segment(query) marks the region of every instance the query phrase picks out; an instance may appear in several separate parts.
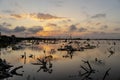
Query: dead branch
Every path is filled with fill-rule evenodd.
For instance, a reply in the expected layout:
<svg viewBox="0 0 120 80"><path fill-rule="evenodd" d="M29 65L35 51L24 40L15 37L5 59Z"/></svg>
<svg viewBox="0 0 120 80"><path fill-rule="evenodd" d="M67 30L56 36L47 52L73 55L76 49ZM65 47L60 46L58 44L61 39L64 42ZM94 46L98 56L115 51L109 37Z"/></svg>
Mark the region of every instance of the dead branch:
<svg viewBox="0 0 120 80"><path fill-rule="evenodd" d="M110 67L105 73L104 78L103 76L103 80L105 80L105 78L109 75L109 71L112 69Z"/></svg>

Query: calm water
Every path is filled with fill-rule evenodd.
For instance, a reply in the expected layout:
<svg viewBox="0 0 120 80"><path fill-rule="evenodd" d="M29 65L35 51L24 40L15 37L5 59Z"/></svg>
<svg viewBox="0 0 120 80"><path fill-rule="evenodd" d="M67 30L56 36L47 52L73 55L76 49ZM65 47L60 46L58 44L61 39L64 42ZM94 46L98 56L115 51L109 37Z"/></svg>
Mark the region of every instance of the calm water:
<svg viewBox="0 0 120 80"><path fill-rule="evenodd" d="M11 50L11 48L1 49L1 53L0 56L3 60L4 59L12 65L14 66L13 68L17 67L22 65L24 67L18 70L17 69L17 73L22 74L22 76L14 75L11 77L10 77L6 79L8 80L103 80L103 78L107 70L110 68L109 75L106 76L105 80L120 80L120 61L119 63L120 57L120 41L110 41L102 40L100 41L89 41L90 44L97 46L96 48L92 49L86 49L83 51L75 51L70 54L66 51L58 51L57 49L61 47L61 45L63 45L68 44L62 41L59 41L55 44L51 44L47 43L39 42L39 45L33 45L25 41L18 44L18 45L22 45L23 49L17 50ZM89 69L88 65L83 61L89 61L90 64L92 68L92 69L96 70L94 72L90 73L89 72L83 75L82 74L86 72L81 66L82 66L88 70L90 70ZM47 65L45 66L43 65L35 65L35 63L39 63L40 64L40 62L38 59L38 58L42 60L46 57L46 56L50 57L47 59ZM114 53L113 55L110 55L109 49L110 49L115 52ZM75 44L71 44L75 47L79 45ZM87 75L90 74L90 75L87 79L86 75ZM26 57L25 59L24 53L26 53ZM78 41L82 43L85 41ZM3 79L3 80L7 80L5 79Z"/></svg>

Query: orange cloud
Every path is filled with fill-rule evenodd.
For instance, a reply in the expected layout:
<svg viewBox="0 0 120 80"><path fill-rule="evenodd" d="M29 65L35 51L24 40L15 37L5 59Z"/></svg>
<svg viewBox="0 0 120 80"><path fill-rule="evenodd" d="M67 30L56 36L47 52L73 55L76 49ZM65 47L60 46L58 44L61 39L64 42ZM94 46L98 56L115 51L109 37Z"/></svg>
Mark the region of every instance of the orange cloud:
<svg viewBox="0 0 120 80"><path fill-rule="evenodd" d="M11 14L10 16L13 18L17 19L21 19L28 18L29 15L27 14Z"/></svg>
<svg viewBox="0 0 120 80"><path fill-rule="evenodd" d="M58 19L63 19L63 17L58 17L50 14L38 13L31 13L27 14L11 14L10 16L14 18L19 19L29 18L35 20L51 20L52 18L52 20L56 19L60 20Z"/></svg>
<svg viewBox="0 0 120 80"><path fill-rule="evenodd" d="M58 24L48 23L47 26L52 26L56 27L57 25Z"/></svg>
<svg viewBox="0 0 120 80"><path fill-rule="evenodd" d="M60 31L61 30L57 23L47 23L44 27L44 31Z"/></svg>
<svg viewBox="0 0 120 80"><path fill-rule="evenodd" d="M3 18L7 16L4 15L0 14L0 18Z"/></svg>
<svg viewBox="0 0 120 80"><path fill-rule="evenodd" d="M74 37L74 36L82 36L90 33L90 32L66 32L66 31L40 31L40 32L38 32L36 35L38 36L47 37L50 36L50 37L58 37L61 36L61 37L67 37L67 36L70 36L70 35ZM72 34L72 35L71 34Z"/></svg>
<svg viewBox="0 0 120 80"><path fill-rule="evenodd" d="M22 16L17 14L12 14L10 15L16 18L22 18Z"/></svg>
<svg viewBox="0 0 120 80"><path fill-rule="evenodd" d="M35 35L40 36L59 36L67 34L61 31L42 31L40 32L39 32Z"/></svg>

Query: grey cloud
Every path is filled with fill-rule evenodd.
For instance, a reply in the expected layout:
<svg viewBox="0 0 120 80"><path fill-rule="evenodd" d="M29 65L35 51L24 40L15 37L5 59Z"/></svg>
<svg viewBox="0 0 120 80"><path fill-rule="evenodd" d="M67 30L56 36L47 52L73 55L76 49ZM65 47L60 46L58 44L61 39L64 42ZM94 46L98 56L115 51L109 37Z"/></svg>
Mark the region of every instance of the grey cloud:
<svg viewBox="0 0 120 80"><path fill-rule="evenodd" d="M103 30L108 28L108 25L103 25L103 27L102 25L100 29Z"/></svg>
<svg viewBox="0 0 120 80"><path fill-rule="evenodd" d="M69 29L69 31L76 31L77 29L78 28L74 25L71 25Z"/></svg>
<svg viewBox="0 0 120 80"><path fill-rule="evenodd" d="M7 34L12 33L22 33L26 32L31 33L36 33L43 30L43 27L39 26L34 26L31 28L27 28L24 26L17 26L13 29L11 29L8 27L6 26L11 26L11 25L5 22L4 22L0 24L0 31Z"/></svg>
<svg viewBox="0 0 120 80"><path fill-rule="evenodd" d="M52 19L59 19L63 17L59 17L49 14L39 13L35 14L37 13L33 13L31 14L30 15L30 16L38 19L45 19L43 20Z"/></svg>
<svg viewBox="0 0 120 80"><path fill-rule="evenodd" d="M12 31L13 30L8 28L12 25L11 24L4 22L0 24L0 31L6 33L11 33Z"/></svg>
<svg viewBox="0 0 120 80"><path fill-rule="evenodd" d="M79 29L79 32L83 32L87 31L87 29L82 27Z"/></svg>
<svg viewBox="0 0 120 80"><path fill-rule="evenodd" d="M120 31L120 28L115 28L114 31Z"/></svg>
<svg viewBox="0 0 120 80"><path fill-rule="evenodd" d="M16 33L22 32L26 30L26 28L22 26L18 26L13 29L11 29L5 26L1 25L0 26L0 31L5 33L9 33L7 34L12 33L18 32Z"/></svg>
<svg viewBox="0 0 120 80"><path fill-rule="evenodd" d="M48 23L47 26L52 26L56 27L58 25L53 23Z"/></svg>
<svg viewBox="0 0 120 80"><path fill-rule="evenodd" d="M27 29L23 26L18 26L14 28L13 32L22 32L26 30Z"/></svg>
<svg viewBox="0 0 120 80"><path fill-rule="evenodd" d="M37 13L23 14L16 14L12 13L14 14L10 14L11 17L15 19L22 19L27 18L28 15L31 19L45 20L56 19L62 19L66 17L59 17L54 15L42 13ZM25 16L24 17L24 15L25 15Z"/></svg>
<svg viewBox="0 0 120 80"><path fill-rule="evenodd" d="M87 28L82 28L84 27L78 28L75 26L77 25L71 25L69 29L69 31L73 32L72 31L84 32L88 30Z"/></svg>
<svg viewBox="0 0 120 80"><path fill-rule="evenodd" d="M20 19L22 18L22 16L18 14L11 14L12 17Z"/></svg>
<svg viewBox="0 0 120 80"><path fill-rule="evenodd" d="M31 28L27 28L24 26L17 26L13 29L9 29L11 28L5 26L6 24L7 23L4 23L0 24L0 32L1 32L8 35L11 34L15 34L21 36L21 34L25 34L25 33L33 35L38 32L41 31L43 31L43 27L39 26L34 26Z"/></svg>
<svg viewBox="0 0 120 80"><path fill-rule="evenodd" d="M60 24L63 23L61 24L66 23L64 24L72 22L72 20L70 19L65 20L59 21Z"/></svg>
<svg viewBox="0 0 120 80"><path fill-rule="evenodd" d="M33 27L28 29L28 31L32 33L36 33L40 31L43 31L43 27L39 26L33 26Z"/></svg>
<svg viewBox="0 0 120 80"><path fill-rule="evenodd" d="M16 11L8 10L2 10L3 13L14 13Z"/></svg>
<svg viewBox="0 0 120 80"><path fill-rule="evenodd" d="M7 28L2 25L0 25L0 31L6 33L11 33L13 31L11 29Z"/></svg>
<svg viewBox="0 0 120 80"><path fill-rule="evenodd" d="M91 17L92 18L105 18L106 16L106 14L104 13L100 13L102 14L97 14Z"/></svg>
<svg viewBox="0 0 120 80"><path fill-rule="evenodd" d="M99 22L97 23L96 24L96 25L100 25L102 23Z"/></svg>

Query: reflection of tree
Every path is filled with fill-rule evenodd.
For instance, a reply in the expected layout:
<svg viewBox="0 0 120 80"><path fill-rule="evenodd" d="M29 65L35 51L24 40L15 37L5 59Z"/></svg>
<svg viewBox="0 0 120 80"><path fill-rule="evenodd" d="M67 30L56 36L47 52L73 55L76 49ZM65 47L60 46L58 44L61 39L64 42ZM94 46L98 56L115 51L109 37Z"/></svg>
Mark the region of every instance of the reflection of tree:
<svg viewBox="0 0 120 80"><path fill-rule="evenodd" d="M73 55L74 51L67 51L67 54L62 56L64 57L62 58L68 58L68 57L72 59L73 57Z"/></svg>
<svg viewBox="0 0 120 80"><path fill-rule="evenodd" d="M36 59L40 62L36 63L31 63L34 65L41 65L39 69L36 71L38 72L42 70L44 71L42 72L45 72L52 73L53 69L52 71L52 62L51 64L52 56L50 55L48 56L43 57L45 58L39 59L40 58Z"/></svg>
<svg viewBox="0 0 120 80"><path fill-rule="evenodd" d="M11 70L10 70L12 66L13 68L13 66L7 63L6 60L2 60L0 57L0 79L3 79L8 78L13 76L14 75L20 76L24 75L16 72L16 71L21 68L23 68L23 66L20 66L15 68Z"/></svg>
<svg viewBox="0 0 120 80"><path fill-rule="evenodd" d="M81 66L81 69L77 75L71 75L68 77L72 78L76 77L80 77L80 80L96 80L97 80L99 79L94 79L96 78L95 77L94 75L93 77L91 76L97 72L99 71L94 70L89 62L90 61L83 61L86 65L87 66L82 66L81 64L80 68ZM108 75L109 77L109 72L111 69L110 67L109 70L108 68L103 76L104 77L100 79L98 80L108 80L106 78Z"/></svg>
<svg viewBox="0 0 120 80"><path fill-rule="evenodd" d="M75 75L70 75L69 77L73 78L78 76L79 78L80 76L80 80L92 80L94 79L90 76L94 73L95 73L95 70L94 70L89 62L90 61L83 61L86 65L87 66L82 66L81 64L80 68L81 66L81 71L80 69L79 74Z"/></svg>
<svg viewBox="0 0 120 80"><path fill-rule="evenodd" d="M92 80L93 79L89 76L93 73L95 73L95 70L93 70L89 62L87 61L82 61L89 67L87 68L83 66L80 67L86 72L83 73L79 72L79 74L82 78L83 76L82 80L88 80L88 79Z"/></svg>
<svg viewBox="0 0 120 80"><path fill-rule="evenodd" d="M25 51L23 55L21 55L21 59L24 59L24 64L26 64L26 53Z"/></svg>

